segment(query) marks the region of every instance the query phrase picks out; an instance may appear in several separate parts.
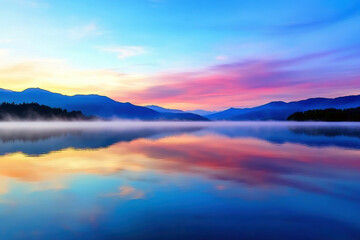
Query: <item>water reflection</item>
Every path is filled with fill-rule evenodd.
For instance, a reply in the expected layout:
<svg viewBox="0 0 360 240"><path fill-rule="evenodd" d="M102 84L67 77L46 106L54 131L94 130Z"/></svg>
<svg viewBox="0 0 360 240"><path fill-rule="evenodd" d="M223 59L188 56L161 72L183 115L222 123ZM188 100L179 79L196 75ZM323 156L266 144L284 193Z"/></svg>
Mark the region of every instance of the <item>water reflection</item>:
<svg viewBox="0 0 360 240"><path fill-rule="evenodd" d="M0 128L1 147L0 172L0 239L6 239L239 239L358 239L360 234L360 125L309 125L253 124L199 123L178 125L174 124L149 124L132 126L118 125L89 127L80 125L70 127L22 128Z"/></svg>
<svg viewBox="0 0 360 240"><path fill-rule="evenodd" d="M173 127L155 128L151 127L129 128L119 126L115 128L86 128L79 126L69 128L63 127L59 129L54 125L49 128L43 128L39 127L35 128L20 128L8 129L0 128L0 139L1 143L0 148L0 155L16 152L21 152L30 155L38 155L69 148L82 149L88 149L105 148L119 142L129 142L141 138L153 138L164 137L170 135L192 132L199 130L202 127Z"/></svg>
<svg viewBox="0 0 360 240"><path fill-rule="evenodd" d="M309 146L334 146L346 148L360 149L360 125L337 125L333 126L292 124L288 125L254 124L234 125L226 126L228 125L209 124L199 125L198 123L181 125L171 124L163 126L159 125L152 126L150 122L146 125L135 125L130 127L119 125L108 127L88 127L80 125L69 127L66 125L59 128L54 124L44 128L38 126L34 127L0 127L0 155L15 152L22 152L31 155L45 154L54 151L70 148L80 149L108 147L116 143L124 141L129 142L138 139L145 138L152 139L165 137L171 135L180 135L186 133L193 133L198 135L205 134L216 134L225 136L229 138L254 138L264 140L271 143L283 144L286 143L297 143Z"/></svg>

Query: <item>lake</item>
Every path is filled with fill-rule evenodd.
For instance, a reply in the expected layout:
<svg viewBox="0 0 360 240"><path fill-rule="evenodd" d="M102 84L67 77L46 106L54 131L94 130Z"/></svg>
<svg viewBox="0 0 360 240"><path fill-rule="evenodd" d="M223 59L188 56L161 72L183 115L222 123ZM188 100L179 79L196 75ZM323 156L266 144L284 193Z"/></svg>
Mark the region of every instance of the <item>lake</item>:
<svg viewBox="0 0 360 240"><path fill-rule="evenodd" d="M251 122L180 123L152 122L40 123L0 123L0 239L171 239L317 239L360 239L360 123L311 123Z"/></svg>

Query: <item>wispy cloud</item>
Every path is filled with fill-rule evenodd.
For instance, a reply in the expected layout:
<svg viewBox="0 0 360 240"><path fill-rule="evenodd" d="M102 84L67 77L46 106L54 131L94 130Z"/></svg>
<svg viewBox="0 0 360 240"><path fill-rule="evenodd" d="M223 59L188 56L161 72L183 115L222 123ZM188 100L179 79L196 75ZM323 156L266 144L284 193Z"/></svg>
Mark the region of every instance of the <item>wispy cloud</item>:
<svg viewBox="0 0 360 240"><path fill-rule="evenodd" d="M220 61L227 60L228 57L224 55L219 55L215 57L215 59Z"/></svg>
<svg viewBox="0 0 360 240"><path fill-rule="evenodd" d="M82 39L87 37L91 37L98 36L104 34L104 32L99 29L98 25L94 22L90 22L84 25L75 27L69 30L70 37L76 39Z"/></svg>
<svg viewBox="0 0 360 240"><path fill-rule="evenodd" d="M252 24L240 22L235 22L223 24L203 25L198 27L202 28L219 30L232 31L248 31L261 32L273 34L287 34L319 29L327 27L347 20L354 17L358 16L360 13L360 2L355 0L355 3L348 6L348 8L341 10L323 17L314 18L311 20L294 20L289 23L280 24L262 23L252 23Z"/></svg>
<svg viewBox="0 0 360 240"><path fill-rule="evenodd" d="M281 31L289 31L304 30L315 29L324 27L341 22L355 16L356 15L360 13L360 3L358 2L354 4L347 9L339 13L322 18L313 20L313 21L304 22L300 22L292 24L285 25L279 26L274 26L270 27L274 30Z"/></svg>
<svg viewBox="0 0 360 240"><path fill-rule="evenodd" d="M145 47L141 46L116 46L112 47L99 47L100 50L106 52L114 53L117 54L117 58L119 59L123 59L131 57L136 56L142 55L147 53L147 51Z"/></svg>
<svg viewBox="0 0 360 240"><path fill-rule="evenodd" d="M5 44L11 43L13 41L10 39L0 39L0 45Z"/></svg>

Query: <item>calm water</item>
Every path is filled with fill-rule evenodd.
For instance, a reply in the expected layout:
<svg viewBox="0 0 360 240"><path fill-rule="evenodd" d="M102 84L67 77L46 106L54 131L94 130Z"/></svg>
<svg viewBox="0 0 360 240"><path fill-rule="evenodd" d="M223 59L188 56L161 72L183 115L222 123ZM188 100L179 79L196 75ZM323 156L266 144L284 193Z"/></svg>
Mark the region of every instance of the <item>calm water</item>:
<svg viewBox="0 0 360 240"><path fill-rule="evenodd" d="M0 131L0 239L192 239L349 239L360 239L360 125L347 124L221 123L100 123L85 124L81 123L59 124L1 123Z"/></svg>

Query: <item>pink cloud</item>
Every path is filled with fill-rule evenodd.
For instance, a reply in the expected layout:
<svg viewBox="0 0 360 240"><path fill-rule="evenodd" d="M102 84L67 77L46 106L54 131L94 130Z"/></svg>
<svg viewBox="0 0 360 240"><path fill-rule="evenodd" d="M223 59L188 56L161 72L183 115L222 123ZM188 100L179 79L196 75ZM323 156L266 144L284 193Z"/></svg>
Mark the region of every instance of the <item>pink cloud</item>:
<svg viewBox="0 0 360 240"><path fill-rule="evenodd" d="M360 87L360 69L346 69L342 66L336 66L330 59L343 50L340 50L325 52L321 52L288 59L262 59L242 61L213 66L199 71L168 74L157 76L161 83L142 90L134 91L123 97L129 99L138 104L152 103L167 106L194 106L202 108L213 109L234 106L253 106L275 100L283 100L288 101L302 99L310 97L332 97L349 94L355 94Z"/></svg>

